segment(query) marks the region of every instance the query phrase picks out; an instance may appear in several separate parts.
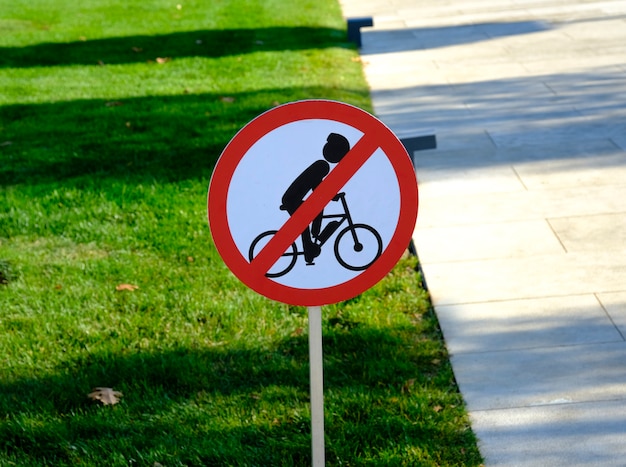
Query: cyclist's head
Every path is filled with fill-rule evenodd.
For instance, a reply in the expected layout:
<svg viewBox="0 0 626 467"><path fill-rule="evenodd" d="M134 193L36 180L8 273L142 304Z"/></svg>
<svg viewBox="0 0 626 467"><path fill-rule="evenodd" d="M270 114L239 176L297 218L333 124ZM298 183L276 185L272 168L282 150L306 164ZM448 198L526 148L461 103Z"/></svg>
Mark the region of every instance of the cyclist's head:
<svg viewBox="0 0 626 467"><path fill-rule="evenodd" d="M350 149L349 143L347 139L343 136L339 134L335 133L330 133L327 138L327 142L323 148L323 155L325 159L329 162L333 163L337 163L347 154Z"/></svg>

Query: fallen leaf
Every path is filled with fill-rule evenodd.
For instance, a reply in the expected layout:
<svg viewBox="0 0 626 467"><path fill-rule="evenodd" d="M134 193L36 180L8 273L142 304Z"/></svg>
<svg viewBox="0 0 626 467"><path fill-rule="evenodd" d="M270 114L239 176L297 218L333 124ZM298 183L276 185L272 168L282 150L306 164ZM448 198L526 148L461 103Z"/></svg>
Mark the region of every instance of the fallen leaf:
<svg viewBox="0 0 626 467"><path fill-rule="evenodd" d="M136 53L138 53L143 52L143 49L138 47L132 47L132 51Z"/></svg>
<svg viewBox="0 0 626 467"><path fill-rule="evenodd" d="M157 56L156 61L159 64L163 64L168 62L172 60L171 59L170 57L166 57L162 58L163 57L158 57Z"/></svg>
<svg viewBox="0 0 626 467"><path fill-rule="evenodd" d="M103 66L106 64L101 60L98 60L98 65Z"/></svg>
<svg viewBox="0 0 626 467"><path fill-rule="evenodd" d="M122 102L118 101L110 101L105 103L105 106L110 107L122 106L124 105Z"/></svg>
<svg viewBox="0 0 626 467"><path fill-rule="evenodd" d="M235 101L235 98L233 97L227 96L224 96L220 97L220 99L221 101L227 103L231 103Z"/></svg>
<svg viewBox="0 0 626 467"><path fill-rule="evenodd" d="M188 262L193 262L195 261L193 257L192 256L188 256L187 259Z"/></svg>
<svg viewBox="0 0 626 467"><path fill-rule="evenodd" d="M126 123L125 121L125 125L127 128L131 128L132 127L132 123L128 121Z"/></svg>
<svg viewBox="0 0 626 467"><path fill-rule="evenodd" d="M130 284L120 284L116 286L116 290L119 291L133 291L139 288L138 286Z"/></svg>
<svg viewBox="0 0 626 467"><path fill-rule="evenodd" d="M437 406L433 407L433 410L438 413L439 412L443 409L443 407L439 405L435 405Z"/></svg>
<svg viewBox="0 0 626 467"><path fill-rule="evenodd" d="M104 387L95 387L92 392L87 395L93 400L101 401L100 402L105 405L114 405L119 403L120 399L123 395L121 392L113 390L112 388Z"/></svg>

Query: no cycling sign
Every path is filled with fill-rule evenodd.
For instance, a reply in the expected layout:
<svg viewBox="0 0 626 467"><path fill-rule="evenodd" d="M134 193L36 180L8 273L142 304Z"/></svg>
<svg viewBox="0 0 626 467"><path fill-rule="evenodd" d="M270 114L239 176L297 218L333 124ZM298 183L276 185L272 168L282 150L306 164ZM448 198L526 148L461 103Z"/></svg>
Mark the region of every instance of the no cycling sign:
<svg viewBox="0 0 626 467"><path fill-rule="evenodd" d="M312 466L321 467L325 464L323 389L322 305L343 301L362 293L383 278L397 262L409 244L417 218L418 196L417 183L412 163L403 145L385 125L367 112L341 102L318 100L307 100L282 105L258 116L237 133L224 150L215 167L209 187L208 202L208 219L216 248L231 271L250 288L269 298L290 304L307 306L309 315L309 351L310 357Z"/></svg>
<svg viewBox="0 0 626 467"><path fill-rule="evenodd" d="M258 116L238 132L224 150L217 163L209 185L208 218L215 245L225 263L237 277L249 287L268 298L293 305L319 306L347 300L367 290L383 278L399 260L409 244L417 219L418 191L414 168L402 143L383 123L365 111L343 103L324 100L305 100L278 106Z"/></svg>

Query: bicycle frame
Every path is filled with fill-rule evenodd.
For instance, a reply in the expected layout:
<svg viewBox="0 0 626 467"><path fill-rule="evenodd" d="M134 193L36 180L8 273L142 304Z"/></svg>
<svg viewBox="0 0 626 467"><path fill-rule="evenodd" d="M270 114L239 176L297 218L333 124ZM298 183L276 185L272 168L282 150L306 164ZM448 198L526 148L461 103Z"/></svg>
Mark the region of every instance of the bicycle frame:
<svg viewBox="0 0 626 467"><path fill-rule="evenodd" d="M355 230L354 225L345 197L345 193L341 192L336 196L339 196L343 206L345 213L346 219L350 228L351 233L355 244L355 248L362 248L361 244L358 240L356 233L356 228ZM337 227L337 228L341 225L342 221Z"/></svg>
<svg viewBox="0 0 626 467"><path fill-rule="evenodd" d="M354 228L354 224L346 201L344 192L340 192L335 196L339 199L333 199L333 201L340 201L343 209L343 213L337 214L326 214L322 215L322 219L339 219L339 223L335 226L332 233L323 241L318 245L323 246L341 226L346 220L351 229L353 238L355 242L355 244L359 244Z"/></svg>

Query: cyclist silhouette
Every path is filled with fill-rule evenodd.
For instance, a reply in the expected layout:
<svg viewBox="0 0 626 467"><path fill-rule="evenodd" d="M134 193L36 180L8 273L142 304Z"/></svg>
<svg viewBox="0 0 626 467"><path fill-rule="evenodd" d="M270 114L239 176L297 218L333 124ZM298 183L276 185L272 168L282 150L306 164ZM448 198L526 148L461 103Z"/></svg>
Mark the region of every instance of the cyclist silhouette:
<svg viewBox="0 0 626 467"><path fill-rule="evenodd" d="M282 198L281 210L286 210L291 216L304 201L305 197L318 186L330 171L330 163L336 164L347 154L350 149L349 141L342 135L335 133L330 133L324 146L322 152L324 160L317 160L301 173L286 190ZM329 225L320 233L323 213L323 209L312 222L301 234L306 265L314 265L313 261L321 252L320 240L332 234L331 230L337 226Z"/></svg>

